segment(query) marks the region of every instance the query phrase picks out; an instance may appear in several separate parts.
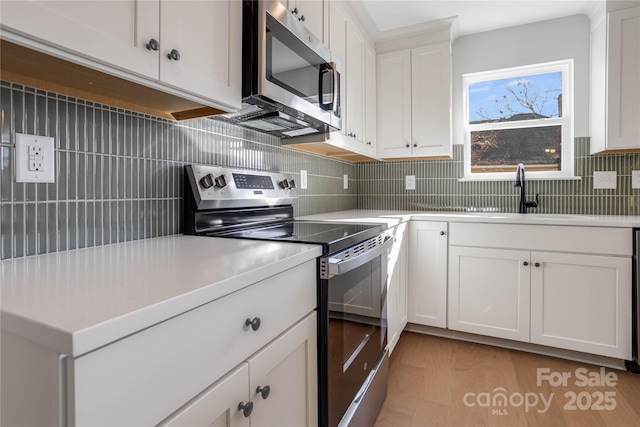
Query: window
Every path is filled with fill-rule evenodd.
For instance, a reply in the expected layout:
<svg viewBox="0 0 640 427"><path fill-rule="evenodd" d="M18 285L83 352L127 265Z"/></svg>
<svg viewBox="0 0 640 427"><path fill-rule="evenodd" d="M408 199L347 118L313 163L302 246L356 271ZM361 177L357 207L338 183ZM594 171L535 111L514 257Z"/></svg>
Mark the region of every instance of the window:
<svg viewBox="0 0 640 427"><path fill-rule="evenodd" d="M573 129L572 60L463 75L465 126L465 179L484 180L514 179L517 163L524 163L528 178L573 178Z"/></svg>

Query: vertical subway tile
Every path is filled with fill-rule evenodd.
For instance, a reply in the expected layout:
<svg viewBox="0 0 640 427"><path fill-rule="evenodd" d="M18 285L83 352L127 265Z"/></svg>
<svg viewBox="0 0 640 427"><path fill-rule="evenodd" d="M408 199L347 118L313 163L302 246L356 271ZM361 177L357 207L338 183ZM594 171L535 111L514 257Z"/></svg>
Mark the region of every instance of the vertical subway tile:
<svg viewBox="0 0 640 427"><path fill-rule="evenodd" d="M68 241L68 206L66 202L57 202L58 213L57 217L58 243L58 251L64 251L69 248Z"/></svg>
<svg viewBox="0 0 640 427"><path fill-rule="evenodd" d="M109 207L110 213L110 239L111 243L115 243L119 242L118 237L119 228L118 221L118 208L117 201L113 200L110 203L110 209Z"/></svg>
<svg viewBox="0 0 640 427"><path fill-rule="evenodd" d="M92 201L87 201L85 210L86 224L85 234L86 242L86 247L91 247L95 246L95 203Z"/></svg>
<svg viewBox="0 0 640 427"><path fill-rule="evenodd" d="M25 248L26 232L25 225L26 219L25 204L21 203L13 204L13 257L20 257L25 256Z"/></svg>
<svg viewBox="0 0 640 427"><path fill-rule="evenodd" d="M0 260L8 259L12 257L12 250L13 232L12 225L13 221L12 210L12 205L8 204L0 204Z"/></svg>
<svg viewBox="0 0 640 427"><path fill-rule="evenodd" d="M78 244L77 248L81 249L86 247L87 222L86 211L86 202L82 201L79 201L76 206L77 206L77 240Z"/></svg>
<svg viewBox="0 0 640 427"><path fill-rule="evenodd" d="M86 158L87 156L83 153L78 153L76 157L77 165L77 199L82 200L86 199L86 183L87 179L86 162L87 162Z"/></svg>
<svg viewBox="0 0 640 427"><path fill-rule="evenodd" d="M46 230L47 234L47 252L56 252L58 249L58 220L57 216L58 212L58 203L51 203L47 209L47 216L46 220L47 224Z"/></svg>
<svg viewBox="0 0 640 427"><path fill-rule="evenodd" d="M37 254L37 220L36 203L26 203L25 206L25 256L33 255Z"/></svg>
<svg viewBox="0 0 640 427"><path fill-rule="evenodd" d="M37 203L37 221L36 219L37 226L37 254L43 254L48 252L48 247L47 242L48 238L48 234L47 230L48 226L47 218L48 204L46 203Z"/></svg>
<svg viewBox="0 0 640 427"><path fill-rule="evenodd" d="M4 143L7 144L11 143L11 119L13 112L11 105L11 98L12 94L10 89L6 87L1 87L0 90L0 143Z"/></svg>
<svg viewBox="0 0 640 427"><path fill-rule="evenodd" d="M78 171L77 160L78 154L75 152L69 152L67 160L68 162L68 173L67 192L67 196L69 200L73 200L77 199L78 179L83 178L78 175Z"/></svg>
<svg viewBox="0 0 640 427"><path fill-rule="evenodd" d="M70 201L67 206L68 210L67 214L68 216L68 249L73 250L78 248L78 221L77 202L73 201Z"/></svg>
<svg viewBox="0 0 640 427"><path fill-rule="evenodd" d="M7 146L0 146L0 202L9 202L13 200L12 189L12 184L14 177L12 165L12 149Z"/></svg>

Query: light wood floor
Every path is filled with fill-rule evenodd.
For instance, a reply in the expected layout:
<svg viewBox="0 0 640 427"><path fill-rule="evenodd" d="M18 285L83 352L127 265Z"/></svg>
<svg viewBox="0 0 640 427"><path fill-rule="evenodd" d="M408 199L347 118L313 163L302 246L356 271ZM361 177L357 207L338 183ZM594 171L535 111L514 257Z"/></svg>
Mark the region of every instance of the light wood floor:
<svg viewBox="0 0 640 427"><path fill-rule="evenodd" d="M374 427L409 426L606 426L640 426L640 376L624 371L605 369L617 376L617 386L577 386L581 372L576 376L576 369L585 368L587 376L600 375L600 367L511 350L413 333L404 332L391 357L388 395ZM538 385L538 368L548 368L550 373L571 373L566 385L551 386L547 380ZM483 403L487 397L492 398L500 392L500 386L515 405L501 406ZM541 400L527 411L524 405L518 407L521 395L534 403L534 394L548 401L554 395L546 411ZM590 409L591 405L602 406L601 410ZM572 404L570 400L573 394L579 399ZM467 394L467 403L477 405L472 407L464 403ZM603 409L615 405L614 410Z"/></svg>

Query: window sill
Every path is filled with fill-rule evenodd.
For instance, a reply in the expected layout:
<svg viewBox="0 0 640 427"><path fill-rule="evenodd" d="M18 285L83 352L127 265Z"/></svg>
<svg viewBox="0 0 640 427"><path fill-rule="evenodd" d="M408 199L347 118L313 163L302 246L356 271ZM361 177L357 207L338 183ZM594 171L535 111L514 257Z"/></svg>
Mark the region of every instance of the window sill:
<svg viewBox="0 0 640 427"><path fill-rule="evenodd" d="M580 176L557 176L553 177L545 176L526 176L526 181L557 181L561 180L568 181L577 181L583 178ZM465 177L458 179L458 182L477 182L500 181L515 181L515 172L511 178L507 177Z"/></svg>

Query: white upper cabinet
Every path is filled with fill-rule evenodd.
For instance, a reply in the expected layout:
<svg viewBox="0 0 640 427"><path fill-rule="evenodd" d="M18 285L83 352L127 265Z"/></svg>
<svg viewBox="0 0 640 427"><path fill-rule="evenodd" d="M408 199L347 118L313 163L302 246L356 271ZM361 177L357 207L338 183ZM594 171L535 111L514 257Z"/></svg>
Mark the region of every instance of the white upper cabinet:
<svg viewBox="0 0 640 427"><path fill-rule="evenodd" d="M237 0L202 2L182 2L173 0L76 1L25 1L3 1L1 8L2 38L91 68L220 109L231 110L239 108L241 99L241 28L242 2Z"/></svg>
<svg viewBox="0 0 640 427"><path fill-rule="evenodd" d="M447 42L382 54L378 55L377 80L378 156L384 158L401 158L451 156L451 45Z"/></svg>
<svg viewBox="0 0 640 427"><path fill-rule="evenodd" d="M591 70L592 74L591 93L591 153L618 150L640 149L640 77L640 6L610 12L591 32Z"/></svg>
<svg viewBox="0 0 640 427"><path fill-rule="evenodd" d="M364 136L363 141L365 145L365 149L370 151L375 154L376 152L377 121L376 112L377 107L376 102L376 55L374 50L370 46L365 46L365 65L364 69L365 77L365 88L363 102L365 102L364 107L365 112L364 119Z"/></svg>
<svg viewBox="0 0 640 427"><path fill-rule="evenodd" d="M365 156L375 156L376 127L375 114L376 109L375 102L375 66L376 60L374 50L356 18L346 2L332 0L329 4L329 26L328 44L332 54L340 59L342 66L341 86L342 128L340 132L332 132L330 138L327 142L332 145Z"/></svg>
<svg viewBox="0 0 640 427"><path fill-rule="evenodd" d="M76 1L36 1L28 0L18 1L8 0L1 3L1 14L2 30L8 29L23 37L81 55L111 66L151 78L157 78L159 51L144 47L152 40L159 41L160 3L157 1L143 1L137 0L80 2Z"/></svg>
<svg viewBox="0 0 640 427"><path fill-rule="evenodd" d="M303 22L306 28L320 40L324 41L324 0L281 0L281 2L299 21Z"/></svg>
<svg viewBox="0 0 640 427"><path fill-rule="evenodd" d="M347 25L346 72L346 135L355 139L358 143L362 143L364 136L364 65L364 51L365 43L362 35L354 25Z"/></svg>
<svg viewBox="0 0 640 427"><path fill-rule="evenodd" d="M448 42L414 49L411 53L412 87L412 156L450 156L452 151L451 140L451 46Z"/></svg>
<svg viewBox="0 0 640 427"><path fill-rule="evenodd" d="M401 51L378 55L377 60L377 119L378 155L383 158L406 157L411 156L411 53L409 49Z"/></svg>

